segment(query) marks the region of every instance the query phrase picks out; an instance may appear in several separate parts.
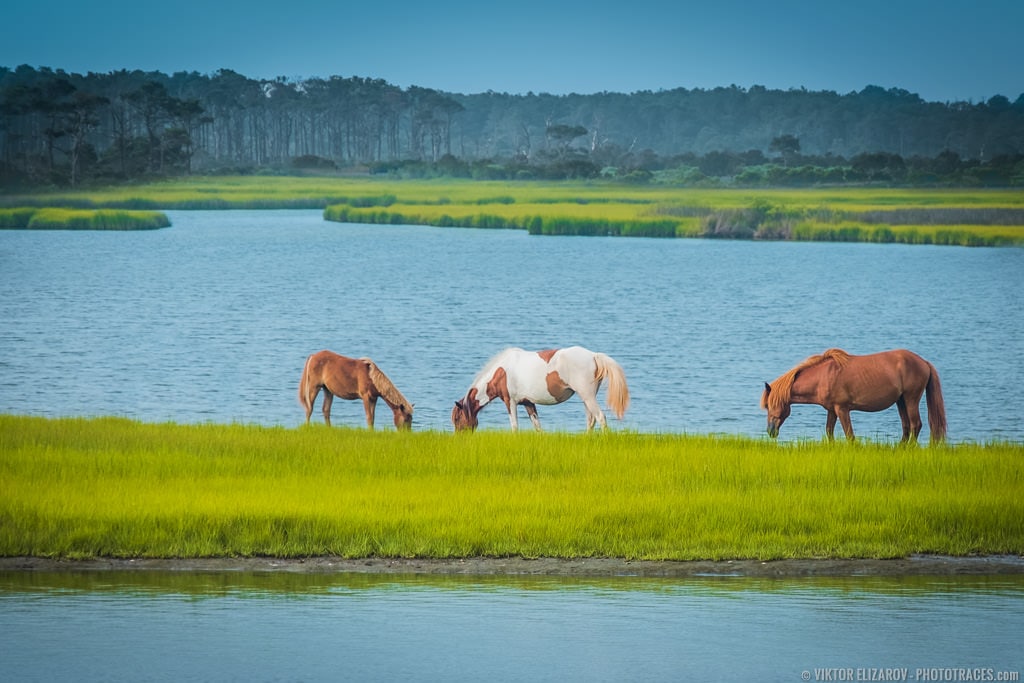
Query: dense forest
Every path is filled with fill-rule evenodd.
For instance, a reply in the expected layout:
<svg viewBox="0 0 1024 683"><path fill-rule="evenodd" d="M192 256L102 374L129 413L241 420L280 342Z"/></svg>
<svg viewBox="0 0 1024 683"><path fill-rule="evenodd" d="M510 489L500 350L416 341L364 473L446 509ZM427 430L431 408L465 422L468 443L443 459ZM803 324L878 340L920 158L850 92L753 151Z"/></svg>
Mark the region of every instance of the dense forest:
<svg viewBox="0 0 1024 683"><path fill-rule="evenodd" d="M999 94L983 102L928 102L909 91L868 86L854 93L731 87L575 95L482 93L456 94L415 86L403 89L379 79L348 77L260 80L223 69L212 74L127 71L82 74L25 66L0 67L0 185L68 186L205 173L371 172L407 176L449 176L509 179L610 177L636 183L795 185L850 183L1024 186L1024 93L1012 101Z"/></svg>

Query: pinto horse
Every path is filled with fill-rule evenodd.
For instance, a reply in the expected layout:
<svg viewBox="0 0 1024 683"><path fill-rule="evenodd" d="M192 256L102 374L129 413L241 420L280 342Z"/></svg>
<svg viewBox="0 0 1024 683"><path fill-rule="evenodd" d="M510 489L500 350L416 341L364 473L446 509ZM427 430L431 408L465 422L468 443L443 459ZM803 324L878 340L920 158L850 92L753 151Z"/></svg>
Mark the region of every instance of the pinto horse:
<svg viewBox="0 0 1024 683"><path fill-rule="evenodd" d="M586 408L588 432L597 423L603 428L607 427L605 416L597 400L597 393L604 378L608 379L607 405L621 420L629 404L629 392L622 367L609 356L577 346L554 350L528 351L518 348L505 349L487 363L473 381L465 396L456 402L450 417L457 432L478 427L478 414L483 407L495 399L502 399L508 411L512 430L518 430L517 407L523 405L537 432L542 430L535 405L552 405L564 402L577 392Z"/></svg>
<svg viewBox="0 0 1024 683"><path fill-rule="evenodd" d="M761 408L767 410L767 432L773 438L777 437L781 426L790 413L791 404L819 404L827 410L826 430L829 440L834 439L834 429L837 419L841 424L848 440L854 440L850 410L877 412L896 404L901 418L903 432L901 442L916 441L922 428L919 406L922 394L927 394L928 418L932 443L943 441L946 433L946 417L939 375L934 365L909 350L895 350L861 356L851 355L839 349L829 349L820 355L812 356L770 383L766 383L761 399Z"/></svg>
<svg viewBox="0 0 1024 683"><path fill-rule="evenodd" d="M324 395L322 410L327 425L330 426L330 412L334 396L348 400L363 399L368 428L373 429L376 403L379 397L393 410L396 429L411 429L414 408L370 358L352 359L324 349L307 357L299 384L299 400L305 409L307 425L310 419L317 394L323 389Z"/></svg>

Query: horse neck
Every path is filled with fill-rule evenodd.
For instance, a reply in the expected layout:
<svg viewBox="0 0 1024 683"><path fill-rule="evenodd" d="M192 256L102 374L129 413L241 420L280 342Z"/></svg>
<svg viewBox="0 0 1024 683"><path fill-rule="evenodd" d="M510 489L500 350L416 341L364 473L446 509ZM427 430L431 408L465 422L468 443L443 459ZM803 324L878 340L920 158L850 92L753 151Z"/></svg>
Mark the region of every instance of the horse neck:
<svg viewBox="0 0 1024 683"><path fill-rule="evenodd" d="M401 408L401 404L395 402L384 393L382 393L378 390L378 394L383 402L395 413L397 414Z"/></svg>
<svg viewBox="0 0 1024 683"><path fill-rule="evenodd" d="M409 403L401 393L376 365L369 361L367 369L369 379L380 398L397 414L403 405L408 407Z"/></svg>
<svg viewBox="0 0 1024 683"><path fill-rule="evenodd" d="M494 378L495 374L500 370L507 367L503 362L509 352L507 350L493 359L474 379L465 397L468 401L472 394L480 408L492 401L492 397L489 396L488 387ZM508 369L503 370L507 375Z"/></svg>
<svg viewBox="0 0 1024 683"><path fill-rule="evenodd" d="M476 379L467 392L466 397L467 401L472 396L481 409L492 400L488 393L487 387L494 373L490 372Z"/></svg>
<svg viewBox="0 0 1024 683"><path fill-rule="evenodd" d="M832 360L827 360L807 368L798 373L792 385L790 399L790 403L807 404L821 404L822 389L828 388L824 384L828 383L828 374L833 364Z"/></svg>

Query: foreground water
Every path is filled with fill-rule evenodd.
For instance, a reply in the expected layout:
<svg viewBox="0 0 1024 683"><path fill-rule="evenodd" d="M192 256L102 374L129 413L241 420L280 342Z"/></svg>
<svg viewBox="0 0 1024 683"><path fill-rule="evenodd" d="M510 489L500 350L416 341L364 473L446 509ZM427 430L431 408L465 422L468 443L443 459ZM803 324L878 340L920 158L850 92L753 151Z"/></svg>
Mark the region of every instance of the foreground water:
<svg viewBox="0 0 1024 683"><path fill-rule="evenodd" d="M579 344L611 354L625 367L633 395L632 408L618 428L669 432L763 434L764 416L757 405L763 385L807 356L836 345L856 354L906 346L934 362L942 375L952 440L1024 439L1024 354L1020 353L1024 329L1024 249L529 236L523 232L325 223L317 211L170 211L173 228L125 233L0 231L0 412L44 415L122 415L148 421L239 422L294 426L304 419L295 393L305 355L325 347L350 356L371 355L416 406L416 429L450 429L449 410L482 365L505 345L542 348ZM783 438L818 438L823 434L824 410L799 405L783 429ZM859 435L886 440L900 437L899 418L892 408L884 413L853 415ZM541 421L550 429L583 429L583 406L574 398L566 405L540 408ZM363 424L361 404L335 401L335 424ZM503 407L493 405L480 415L484 427L507 428ZM390 414L382 404L377 419L390 427Z"/></svg>
<svg viewBox="0 0 1024 683"><path fill-rule="evenodd" d="M4 634L0 679L13 681L186 680L295 681L378 680L746 680L757 681L862 680L887 668L905 680L997 680L986 676L1024 669L1020 638L1024 622L1024 577L937 577L814 579L693 578L689 579L569 579L210 573L111 573L0 573L0 633Z"/></svg>

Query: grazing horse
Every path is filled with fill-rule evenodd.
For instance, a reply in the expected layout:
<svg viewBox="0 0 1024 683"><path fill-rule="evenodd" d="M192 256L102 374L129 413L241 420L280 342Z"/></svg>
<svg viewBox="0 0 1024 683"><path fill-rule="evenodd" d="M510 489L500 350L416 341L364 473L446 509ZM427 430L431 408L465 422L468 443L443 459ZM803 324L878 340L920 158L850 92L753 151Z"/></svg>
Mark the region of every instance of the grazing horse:
<svg viewBox="0 0 1024 683"><path fill-rule="evenodd" d="M307 357L299 385L299 400L305 409L307 425L310 419L317 394L324 389L322 409L326 424L330 426L330 412L334 396L348 400L363 399L368 428L373 429L376 403L379 397L393 410L396 429L411 429L414 408L370 358L354 359L339 355L328 350L324 350Z"/></svg>
<svg viewBox="0 0 1024 683"><path fill-rule="evenodd" d="M464 397L456 401L451 416L456 431L476 429L478 422L477 415L485 405L495 399L502 399L508 411L512 430L518 430L517 407L523 404L536 430L542 430L535 405L553 405L566 401L575 393L579 394L585 406L588 432L597 423L606 428L606 419L597 400L597 393L603 379L608 378L608 406L621 420L629 404L629 391L621 365L605 354L593 352L578 346L555 350L528 351L518 348L505 349L492 359L478 374Z"/></svg>
<svg viewBox="0 0 1024 683"><path fill-rule="evenodd" d="M839 349L829 349L820 355L812 356L770 383L766 383L761 399L761 408L767 410L767 432L773 438L777 437L781 426L790 413L791 404L819 404L827 410L826 433L833 440L835 423L839 420L848 439L852 441L854 437L850 415L851 410L874 412L886 409L896 403L900 415L903 431L901 442L916 441L922 427L919 406L922 394L927 394L928 418L932 443L943 441L946 433L946 418L940 380L936 367L909 350L895 350L861 356L851 355Z"/></svg>

